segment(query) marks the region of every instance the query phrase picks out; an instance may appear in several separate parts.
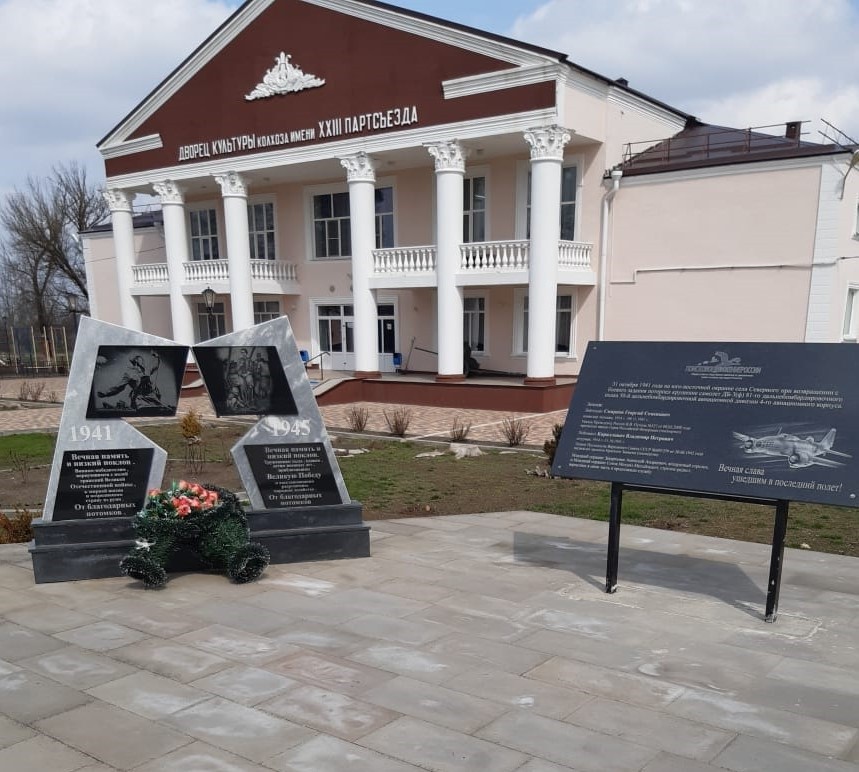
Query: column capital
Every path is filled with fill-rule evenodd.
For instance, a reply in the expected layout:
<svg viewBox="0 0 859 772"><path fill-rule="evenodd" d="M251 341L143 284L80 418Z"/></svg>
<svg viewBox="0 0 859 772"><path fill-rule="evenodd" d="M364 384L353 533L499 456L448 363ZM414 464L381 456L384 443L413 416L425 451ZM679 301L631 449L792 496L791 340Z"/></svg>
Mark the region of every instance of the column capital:
<svg viewBox="0 0 859 772"><path fill-rule="evenodd" d="M103 196L111 212L132 212L132 206L133 194L130 196L128 192L122 189L116 188L108 188L103 191Z"/></svg>
<svg viewBox="0 0 859 772"><path fill-rule="evenodd" d="M340 158L341 165L346 169L348 182L369 182L374 183L376 179L375 172L375 167L371 158L365 152L360 152L353 155Z"/></svg>
<svg viewBox="0 0 859 772"><path fill-rule="evenodd" d="M531 147L531 160L554 160L563 161L564 146L570 141L572 135L570 131L558 125L543 127L537 127L527 130L524 134L525 139Z"/></svg>
<svg viewBox="0 0 859 772"><path fill-rule="evenodd" d="M248 194L248 186L244 179L235 171L228 172L214 175L214 178L220 187L224 198L233 197L247 198Z"/></svg>
<svg viewBox="0 0 859 772"><path fill-rule="evenodd" d="M162 181L153 183L153 188L159 197L162 204L172 204L181 205L185 203L184 191L172 180L167 179Z"/></svg>
<svg viewBox="0 0 859 772"><path fill-rule="evenodd" d="M458 140L449 140L449 141L429 143L425 144L426 149L435 161L435 172L451 171L465 173L465 152L461 144Z"/></svg>

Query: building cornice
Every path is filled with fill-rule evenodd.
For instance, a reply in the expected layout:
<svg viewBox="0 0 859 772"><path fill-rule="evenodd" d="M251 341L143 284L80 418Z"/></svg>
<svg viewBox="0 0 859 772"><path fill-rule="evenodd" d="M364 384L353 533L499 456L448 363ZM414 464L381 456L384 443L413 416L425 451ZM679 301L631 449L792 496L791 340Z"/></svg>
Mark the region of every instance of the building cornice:
<svg viewBox="0 0 859 772"><path fill-rule="evenodd" d="M135 139L124 141L110 147L107 147L100 150L102 157L106 159L110 159L155 149L159 149L163 147L163 142L159 134L155 134Z"/></svg>
<svg viewBox="0 0 859 772"><path fill-rule="evenodd" d="M645 117L663 122L679 130L683 128L686 120L676 113L661 107L648 100L638 96L618 87L608 87L607 101L620 106L627 110L631 110Z"/></svg>
<svg viewBox="0 0 859 772"><path fill-rule="evenodd" d="M831 160L831 156L823 155L816 155L800 158L788 158L754 162L729 164L647 174L623 175L621 187L625 188L651 184L709 178L733 175L769 172L773 171L819 167Z"/></svg>
<svg viewBox="0 0 859 772"><path fill-rule="evenodd" d="M442 82L442 86L445 99L453 99L518 87L531 85L559 79L566 68L559 64L539 64L501 71L463 77Z"/></svg>

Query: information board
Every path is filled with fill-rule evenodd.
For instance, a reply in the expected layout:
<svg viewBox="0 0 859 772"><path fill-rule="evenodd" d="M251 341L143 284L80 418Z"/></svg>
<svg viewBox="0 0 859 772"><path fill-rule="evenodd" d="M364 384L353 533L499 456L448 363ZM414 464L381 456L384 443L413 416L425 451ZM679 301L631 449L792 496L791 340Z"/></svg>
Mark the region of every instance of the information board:
<svg viewBox="0 0 859 772"><path fill-rule="evenodd" d="M842 344L616 342L598 342L589 344L555 457L553 475L740 496L859 506L859 346Z"/></svg>

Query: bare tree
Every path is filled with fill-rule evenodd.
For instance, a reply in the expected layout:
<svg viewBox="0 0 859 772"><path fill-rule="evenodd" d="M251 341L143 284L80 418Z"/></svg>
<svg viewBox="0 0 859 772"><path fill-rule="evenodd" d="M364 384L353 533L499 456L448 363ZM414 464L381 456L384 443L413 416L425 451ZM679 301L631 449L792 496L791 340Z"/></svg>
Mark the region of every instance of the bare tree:
<svg viewBox="0 0 859 772"><path fill-rule="evenodd" d="M88 182L85 168L75 163L54 166L51 176L45 179L29 178L23 188L9 193L0 205L0 228L5 231L2 235L2 257L7 270L18 277L16 284L33 305L40 324L49 323L51 315L48 311L62 301L66 313L70 312L73 301L79 308L85 306L88 297L83 256L78 234L105 220L109 211L99 188ZM53 298L36 298L35 293L52 292ZM72 300L73 296L84 301L79 304Z"/></svg>

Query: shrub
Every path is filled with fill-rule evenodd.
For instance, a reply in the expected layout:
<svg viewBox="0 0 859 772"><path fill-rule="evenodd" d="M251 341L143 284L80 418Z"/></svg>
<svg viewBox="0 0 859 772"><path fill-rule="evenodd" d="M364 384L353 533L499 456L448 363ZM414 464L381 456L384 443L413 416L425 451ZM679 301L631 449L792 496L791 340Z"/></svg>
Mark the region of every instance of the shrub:
<svg viewBox="0 0 859 772"><path fill-rule="evenodd" d="M545 441L543 447L543 452L548 456L548 463L550 467L553 465L555 455L560 439L563 428L563 424L557 423L553 425L552 432L552 438Z"/></svg>
<svg viewBox="0 0 859 772"><path fill-rule="evenodd" d="M34 517L33 513L26 509L16 509L15 514L11 517L0 512L0 543L4 544L21 543L30 541L33 537L31 524Z"/></svg>
<svg viewBox="0 0 859 772"><path fill-rule="evenodd" d="M182 418L180 424L180 429L183 437L187 440L197 439L201 438L203 431L203 427L200 414L193 409L189 409Z"/></svg>
<svg viewBox="0 0 859 772"><path fill-rule="evenodd" d="M366 428L369 418L369 411L366 406L356 405L352 405L347 414L347 418L351 431L356 432L363 432Z"/></svg>
<svg viewBox="0 0 859 772"><path fill-rule="evenodd" d="M466 440L471 428L471 423L464 423L459 417L455 417L449 433L451 441L456 442L462 442Z"/></svg>
<svg viewBox="0 0 859 772"><path fill-rule="evenodd" d="M504 438L509 446L518 446L524 443L530 429L530 425L522 419L511 416L502 420L501 427L501 431Z"/></svg>
<svg viewBox="0 0 859 772"><path fill-rule="evenodd" d="M401 406L389 412L385 410L384 415L388 427L391 434L400 437L404 437L409 427L412 415L412 411L408 407Z"/></svg>

